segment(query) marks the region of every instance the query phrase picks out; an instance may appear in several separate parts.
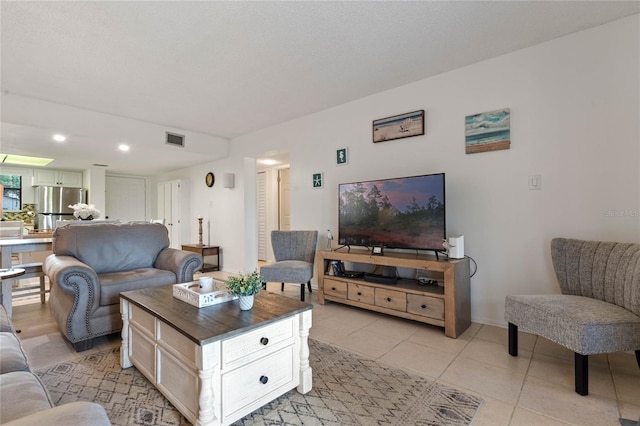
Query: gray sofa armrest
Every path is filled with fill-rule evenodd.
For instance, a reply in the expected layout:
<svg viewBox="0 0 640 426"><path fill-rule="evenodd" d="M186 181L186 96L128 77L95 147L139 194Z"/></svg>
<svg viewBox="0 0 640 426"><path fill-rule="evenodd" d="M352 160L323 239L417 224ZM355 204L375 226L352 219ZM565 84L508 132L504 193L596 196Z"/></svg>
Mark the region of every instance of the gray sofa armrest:
<svg viewBox="0 0 640 426"><path fill-rule="evenodd" d="M156 268L171 271L176 273L177 283L181 283L188 282L193 280L193 275L202 267L202 259L198 254L182 250L170 248L166 248L161 251L156 259L154 266Z"/></svg>
<svg viewBox="0 0 640 426"><path fill-rule="evenodd" d="M95 426L109 426L111 423L103 407L99 404L88 402L73 402L34 413L7 423L5 425L16 426L49 425L56 426L90 425Z"/></svg>
<svg viewBox="0 0 640 426"><path fill-rule="evenodd" d="M56 303L49 302L51 311L58 324L66 324L65 329L61 330L72 343L93 337L88 327L88 319L99 308L100 294L100 285L96 271L72 256L49 255L43 263L43 271L49 277L52 293L56 293Z"/></svg>

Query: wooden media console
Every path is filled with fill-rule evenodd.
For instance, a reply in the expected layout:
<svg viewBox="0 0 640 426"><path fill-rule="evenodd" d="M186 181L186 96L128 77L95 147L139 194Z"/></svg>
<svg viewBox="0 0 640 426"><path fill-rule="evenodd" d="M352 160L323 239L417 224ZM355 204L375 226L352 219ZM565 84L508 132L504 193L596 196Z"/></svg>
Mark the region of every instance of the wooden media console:
<svg viewBox="0 0 640 426"><path fill-rule="evenodd" d="M471 325L470 302L470 268L468 259L437 260L435 256L398 253L387 253L383 256L374 255L364 250L350 250L349 252L331 251L318 251L317 273L319 292L318 297L319 303L323 304L327 300L438 326L444 327L446 336L456 338ZM406 268L435 273L439 282L443 282L444 286L436 285L423 285L415 279L399 279L396 285L380 284L366 281L362 278L350 278L342 276L330 275L332 261L338 261L374 265Z"/></svg>

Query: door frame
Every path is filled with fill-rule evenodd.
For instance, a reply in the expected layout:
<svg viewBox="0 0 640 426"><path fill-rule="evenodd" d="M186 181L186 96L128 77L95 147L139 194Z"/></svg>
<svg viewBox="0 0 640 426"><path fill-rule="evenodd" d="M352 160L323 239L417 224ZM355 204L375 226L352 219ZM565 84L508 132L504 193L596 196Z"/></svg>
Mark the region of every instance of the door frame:
<svg viewBox="0 0 640 426"><path fill-rule="evenodd" d="M265 233L267 262L275 262L275 257L271 245L270 235L272 230L279 230L280 206L279 193L280 189L279 178L279 173L281 169L290 169L290 165L286 164L258 170L256 170L255 180L257 184L257 179L258 173L266 172L265 181L265 198L266 206ZM259 228L258 220L256 211L256 227ZM255 250L258 250L257 245Z"/></svg>

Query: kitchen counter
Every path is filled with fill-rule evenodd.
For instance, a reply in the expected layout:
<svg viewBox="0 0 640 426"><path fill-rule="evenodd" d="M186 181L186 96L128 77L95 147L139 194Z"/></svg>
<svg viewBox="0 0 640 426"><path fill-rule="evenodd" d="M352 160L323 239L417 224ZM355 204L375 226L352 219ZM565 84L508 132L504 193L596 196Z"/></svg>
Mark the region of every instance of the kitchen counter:
<svg viewBox="0 0 640 426"><path fill-rule="evenodd" d="M37 230L33 230L35 231L29 231L29 233L24 235L23 234L23 238L52 238L53 234L53 230L41 230L43 231Z"/></svg>

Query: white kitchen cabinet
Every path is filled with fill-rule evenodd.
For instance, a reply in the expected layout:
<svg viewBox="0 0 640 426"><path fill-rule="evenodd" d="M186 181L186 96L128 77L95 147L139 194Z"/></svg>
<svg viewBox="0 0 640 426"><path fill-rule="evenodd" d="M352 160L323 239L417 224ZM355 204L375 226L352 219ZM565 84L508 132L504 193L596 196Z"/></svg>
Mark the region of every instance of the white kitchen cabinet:
<svg viewBox="0 0 640 426"><path fill-rule="evenodd" d="M33 169L32 186L58 186L82 188L83 179L82 172L53 170L49 169Z"/></svg>

